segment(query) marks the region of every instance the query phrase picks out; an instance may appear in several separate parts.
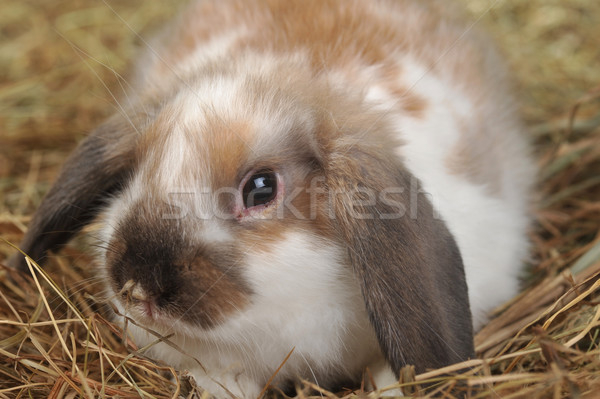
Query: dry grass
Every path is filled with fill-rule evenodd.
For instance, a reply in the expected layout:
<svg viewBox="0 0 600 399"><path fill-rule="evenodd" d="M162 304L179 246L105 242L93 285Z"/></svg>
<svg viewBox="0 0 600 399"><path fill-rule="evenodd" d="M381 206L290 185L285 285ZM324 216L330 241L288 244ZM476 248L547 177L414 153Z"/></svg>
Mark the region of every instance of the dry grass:
<svg viewBox="0 0 600 399"><path fill-rule="evenodd" d="M465 364L416 376L408 367L401 376L405 388L415 396L453 396L519 398L593 398L600 394L600 98L600 3L586 0L463 0L475 16L480 18L498 38L512 64L520 82L524 116L529 125L541 169L535 231L531 234L533 249L525 291L505 307L475 338L479 358ZM13 0L0 3L0 214L0 235L6 241L18 243L29 219L65 157L81 137L114 109L111 92L127 82L114 71L123 72L139 41L134 32L147 32L175 11L174 2L68 0L46 2ZM152 362L106 318L110 310L96 298L101 288L89 268L92 259L75 244L53 259L43 273L32 264L32 278L0 267L0 397L68 398L81 396L162 397L201 395L187 380L170 367ZM13 250L5 241L0 241L0 264ZM432 382L426 390L419 384ZM364 396L362 392L345 394ZM469 366L467 373L459 366Z"/></svg>

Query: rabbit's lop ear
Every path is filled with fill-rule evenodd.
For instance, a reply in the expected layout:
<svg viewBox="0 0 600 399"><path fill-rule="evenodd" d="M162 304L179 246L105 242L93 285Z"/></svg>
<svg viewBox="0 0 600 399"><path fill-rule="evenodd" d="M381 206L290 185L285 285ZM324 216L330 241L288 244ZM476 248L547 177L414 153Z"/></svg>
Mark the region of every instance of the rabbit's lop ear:
<svg viewBox="0 0 600 399"><path fill-rule="evenodd" d="M360 283L368 314L383 352L396 374L404 365L415 365L417 372L465 360L474 355L472 325L462 259L454 239L443 221L436 216L427 195L417 193L417 180L403 166L400 160L384 147L347 143L338 146L328 161L327 183L333 199L335 229L345 247L353 270Z"/></svg>
<svg viewBox="0 0 600 399"><path fill-rule="evenodd" d="M55 250L65 243L76 233L97 215L101 206L108 196L118 189L129 172L132 162L132 154L131 135L126 134L127 129L119 118L112 118L98 128L79 145L66 162L56 181L43 200L32 219L27 232L20 246L21 250L38 262L42 261L49 250ZM16 254L9 261L10 266L23 270L27 268L24 256Z"/></svg>

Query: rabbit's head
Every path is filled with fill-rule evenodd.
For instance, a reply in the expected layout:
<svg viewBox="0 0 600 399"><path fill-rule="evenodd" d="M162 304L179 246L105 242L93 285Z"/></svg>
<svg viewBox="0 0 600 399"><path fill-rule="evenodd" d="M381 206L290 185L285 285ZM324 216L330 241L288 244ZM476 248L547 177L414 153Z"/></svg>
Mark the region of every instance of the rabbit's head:
<svg viewBox="0 0 600 399"><path fill-rule="evenodd" d="M71 234L99 215L103 226L99 239L103 274L110 289L127 312L141 324L160 329L173 326L196 337L238 316L256 302L274 303L304 287L349 277L360 287L365 307L382 349L396 372L405 364L415 364L421 370L465 359L473 353L471 319L461 258L454 239L413 177L401 163L386 115L369 107L362 98L315 75L302 74L301 59L247 72L249 59L212 72L203 71L198 78L157 100L109 120L78 147L35 216L23 246L37 260L70 238Z"/></svg>

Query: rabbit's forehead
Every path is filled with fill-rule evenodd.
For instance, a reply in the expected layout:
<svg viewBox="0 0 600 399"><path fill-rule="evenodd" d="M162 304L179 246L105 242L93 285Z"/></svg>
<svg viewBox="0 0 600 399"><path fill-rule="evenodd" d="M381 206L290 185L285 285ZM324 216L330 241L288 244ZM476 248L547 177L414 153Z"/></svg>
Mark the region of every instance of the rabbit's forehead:
<svg viewBox="0 0 600 399"><path fill-rule="evenodd" d="M257 92L234 82L228 82L200 94L201 88L195 91L187 90L164 107L153 123L144 133L138 155L141 172L145 180L161 188L173 188L189 185L208 187L215 189L237 186L242 178L255 167L269 167L270 161L293 157L295 152L303 151L303 141L309 141L315 124L309 112L299 112L293 101L284 97L277 98L269 91Z"/></svg>

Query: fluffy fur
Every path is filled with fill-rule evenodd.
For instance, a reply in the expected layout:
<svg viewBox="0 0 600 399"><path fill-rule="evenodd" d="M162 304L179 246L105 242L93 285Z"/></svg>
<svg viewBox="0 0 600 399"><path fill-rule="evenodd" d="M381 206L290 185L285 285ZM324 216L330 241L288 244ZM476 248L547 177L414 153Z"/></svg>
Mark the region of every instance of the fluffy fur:
<svg viewBox="0 0 600 399"><path fill-rule="evenodd" d="M273 383L287 388L301 376L333 389L358 383L366 367L376 371L377 385L390 383L403 365L414 364L420 371L473 357L472 324L479 329L492 309L518 292L517 274L527 251L528 197L533 171L502 63L485 36L469 27L447 1L275 0L195 1L151 46L135 67L134 88L127 96L131 107L105 123L76 150L34 218L22 247L37 260L67 241L73 233L98 215L102 223L100 263L102 274L122 313L172 339L184 353L162 343L151 348L154 355L178 367L188 369L201 386L220 396L256 397L277 367L292 353ZM260 170L274 171L278 193L266 206L245 209L241 188L248 177ZM142 328L132 327L133 336L143 345L155 339Z"/></svg>

